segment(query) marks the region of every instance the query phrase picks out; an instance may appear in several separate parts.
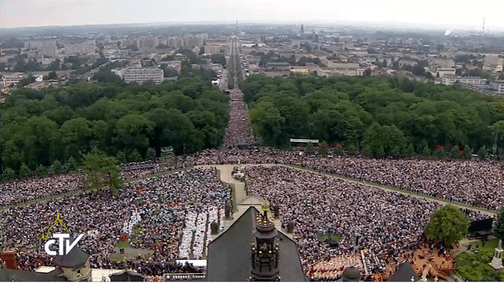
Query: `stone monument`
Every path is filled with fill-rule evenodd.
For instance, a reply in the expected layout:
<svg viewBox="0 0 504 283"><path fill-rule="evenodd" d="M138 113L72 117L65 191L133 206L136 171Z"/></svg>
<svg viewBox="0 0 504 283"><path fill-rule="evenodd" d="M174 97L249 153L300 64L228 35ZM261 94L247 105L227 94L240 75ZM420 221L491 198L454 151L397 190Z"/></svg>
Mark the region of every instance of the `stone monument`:
<svg viewBox="0 0 504 283"><path fill-rule="evenodd" d="M494 269L499 270L503 268L502 261L502 257L504 250L503 252L502 245L502 240L499 240L499 243L497 248L495 248L495 252L491 263L490 264Z"/></svg>

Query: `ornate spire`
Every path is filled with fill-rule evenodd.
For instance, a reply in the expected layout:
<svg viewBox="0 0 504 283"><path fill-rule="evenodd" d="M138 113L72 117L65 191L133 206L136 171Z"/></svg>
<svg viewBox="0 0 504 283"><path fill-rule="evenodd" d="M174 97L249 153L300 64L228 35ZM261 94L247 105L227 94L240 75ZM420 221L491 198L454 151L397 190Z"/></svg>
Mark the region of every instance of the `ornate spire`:
<svg viewBox="0 0 504 283"><path fill-rule="evenodd" d="M254 233L255 241L251 246L252 258L252 264L250 281L280 281L278 265L279 255L279 248L276 239L278 232L274 225L273 219L268 217L268 206L263 204L263 214L257 214L256 223L257 221L256 230Z"/></svg>

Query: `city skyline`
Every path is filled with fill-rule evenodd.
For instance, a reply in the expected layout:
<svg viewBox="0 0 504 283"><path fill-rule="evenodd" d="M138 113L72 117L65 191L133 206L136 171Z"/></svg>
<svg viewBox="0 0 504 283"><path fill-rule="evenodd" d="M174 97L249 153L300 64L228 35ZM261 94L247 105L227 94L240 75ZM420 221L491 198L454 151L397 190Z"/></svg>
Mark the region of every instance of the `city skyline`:
<svg viewBox="0 0 504 283"><path fill-rule="evenodd" d="M277 23L281 22L298 23L331 23L368 24L389 25L393 27L418 27L446 29L481 29L485 17L485 28L491 31L504 30L504 21L499 12L504 6L503 2L491 0L481 0L475 5L474 1L458 1L448 0L440 1L428 0L424 1L414 0L408 1L386 0L378 3L370 0L359 0L347 2L317 0L313 1L297 0L257 0L246 2L239 2L228 0L190 0L182 2L173 2L154 0L131 0L127 1L111 0L98 1L94 0L0 0L0 28L47 26L55 26L162 23L173 24L211 22L224 23L237 21L251 23Z"/></svg>

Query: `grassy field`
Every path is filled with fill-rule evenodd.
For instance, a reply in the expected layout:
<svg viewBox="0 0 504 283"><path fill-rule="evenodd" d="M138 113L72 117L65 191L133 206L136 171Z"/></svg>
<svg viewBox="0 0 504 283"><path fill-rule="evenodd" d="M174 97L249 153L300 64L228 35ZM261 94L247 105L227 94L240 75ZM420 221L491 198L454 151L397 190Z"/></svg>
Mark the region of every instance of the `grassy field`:
<svg viewBox="0 0 504 283"><path fill-rule="evenodd" d="M328 239L333 240L331 241L339 242L341 239L341 235L337 235L338 234L334 235L320 235L318 236L318 240L322 242Z"/></svg>
<svg viewBox="0 0 504 283"><path fill-rule="evenodd" d="M492 260L495 249L498 244L498 239L494 238L487 240L483 246L481 241L471 241L471 249L467 250L468 244L461 246L459 251L460 253L455 257L456 269L456 275L461 278L465 278L471 281L500 281L504 280L504 272L496 272L489 264Z"/></svg>
<svg viewBox="0 0 504 283"><path fill-rule="evenodd" d="M139 255L143 257L144 258L148 258L149 252L149 250L141 249L134 249L129 242L130 241L119 241L114 247L115 253L110 254L109 259L114 262L119 262L125 259L134 258L138 257ZM120 254L119 250L124 248L124 254Z"/></svg>

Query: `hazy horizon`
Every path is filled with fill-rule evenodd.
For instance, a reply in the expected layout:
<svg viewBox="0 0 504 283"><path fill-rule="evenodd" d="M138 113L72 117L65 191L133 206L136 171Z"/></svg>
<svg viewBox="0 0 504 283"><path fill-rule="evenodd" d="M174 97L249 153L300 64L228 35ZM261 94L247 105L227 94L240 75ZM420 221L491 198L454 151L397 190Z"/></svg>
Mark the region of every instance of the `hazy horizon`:
<svg viewBox="0 0 504 283"><path fill-rule="evenodd" d="M504 2L491 0L470 1L466 0L385 0L378 2L371 0L333 1L316 0L312 1L302 0L253 0L249 1L217 0L189 0L181 2L151 0L0 0L0 28L51 26L107 25L116 24L164 24L233 23L237 20L242 23L332 24L391 25L399 27L420 27L442 29L466 29L481 30L485 17L485 28L491 31L504 30L504 19L500 12L504 7Z"/></svg>

